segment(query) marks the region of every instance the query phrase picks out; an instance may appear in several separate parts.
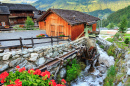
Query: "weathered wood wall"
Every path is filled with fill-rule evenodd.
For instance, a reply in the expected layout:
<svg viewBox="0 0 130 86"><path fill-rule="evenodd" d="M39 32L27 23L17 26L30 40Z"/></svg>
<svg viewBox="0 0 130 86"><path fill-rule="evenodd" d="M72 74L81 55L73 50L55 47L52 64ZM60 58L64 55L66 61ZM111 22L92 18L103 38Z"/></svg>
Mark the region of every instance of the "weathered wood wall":
<svg viewBox="0 0 130 86"><path fill-rule="evenodd" d="M0 15L0 22L5 22L6 25L9 25L9 15Z"/></svg>
<svg viewBox="0 0 130 86"><path fill-rule="evenodd" d="M71 40L75 40L84 30L84 24L77 25L73 26L69 25L68 22L67 22L59 16L53 13L52 13L47 16L45 21L40 21L39 24L39 28L43 30L45 30L46 27L46 31L47 35L52 36L56 36L63 35L63 34L67 36L70 35L71 36Z"/></svg>
<svg viewBox="0 0 130 86"><path fill-rule="evenodd" d="M84 30L84 24L82 24L78 25L72 26L71 36L71 40L75 40ZM84 34L83 33L83 35L84 35Z"/></svg>
<svg viewBox="0 0 130 86"><path fill-rule="evenodd" d="M92 31L96 31L96 26L97 24L96 23L92 25Z"/></svg>

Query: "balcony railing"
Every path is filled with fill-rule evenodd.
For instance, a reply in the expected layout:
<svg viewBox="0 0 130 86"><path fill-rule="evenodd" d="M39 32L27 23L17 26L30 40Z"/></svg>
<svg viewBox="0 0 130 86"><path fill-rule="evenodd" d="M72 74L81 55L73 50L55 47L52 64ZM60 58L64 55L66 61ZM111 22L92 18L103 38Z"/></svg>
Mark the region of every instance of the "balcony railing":
<svg viewBox="0 0 130 86"><path fill-rule="evenodd" d="M34 14L32 13L11 13L10 16L14 16L23 17L28 17L26 16L34 17Z"/></svg>

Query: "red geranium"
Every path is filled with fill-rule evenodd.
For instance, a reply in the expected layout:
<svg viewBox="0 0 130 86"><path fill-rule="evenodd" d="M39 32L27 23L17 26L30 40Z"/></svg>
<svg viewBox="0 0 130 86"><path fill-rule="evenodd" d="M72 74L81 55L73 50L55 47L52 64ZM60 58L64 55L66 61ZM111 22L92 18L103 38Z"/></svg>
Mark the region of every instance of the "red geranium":
<svg viewBox="0 0 130 86"><path fill-rule="evenodd" d="M21 67L19 66L18 64L16 67L17 69Z"/></svg>
<svg viewBox="0 0 130 86"><path fill-rule="evenodd" d="M24 66L23 68L19 69L19 72L22 72L26 70Z"/></svg>
<svg viewBox="0 0 130 86"><path fill-rule="evenodd" d="M31 69L29 69L28 72L29 74L33 74L35 72L33 68Z"/></svg>
<svg viewBox="0 0 130 86"><path fill-rule="evenodd" d="M39 75L41 74L41 72L38 68L34 73L34 74Z"/></svg>

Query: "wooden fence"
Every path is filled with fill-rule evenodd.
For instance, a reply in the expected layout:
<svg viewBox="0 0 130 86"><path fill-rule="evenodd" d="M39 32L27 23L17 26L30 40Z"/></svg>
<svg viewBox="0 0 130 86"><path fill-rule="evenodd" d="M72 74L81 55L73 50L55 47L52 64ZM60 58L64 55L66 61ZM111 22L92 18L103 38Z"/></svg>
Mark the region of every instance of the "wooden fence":
<svg viewBox="0 0 130 86"><path fill-rule="evenodd" d="M70 39L70 36L54 36L53 37L51 36L51 37L40 37L41 38L31 37L31 38L22 38L21 37L17 39L2 39L2 40L0 40L0 43L4 41L19 41L20 43L19 45L13 45L13 46L4 46L4 47L3 46L0 46L0 49L3 49L4 50L4 49L10 49L10 48L21 48L21 50L23 50L23 48L33 48L35 44L36 45L37 44L51 43L52 47L54 42L57 42L57 44L59 44L59 41L68 41L69 42L71 39ZM34 42L35 39L50 39L50 41L45 42L43 41L43 42L36 43ZM30 44L28 43L28 44L23 44L23 40L31 40L31 43ZM64 37L67 37L69 39L63 40ZM54 38L58 40L53 40ZM30 45L31 45L31 46ZM30 47L29 46L30 46Z"/></svg>

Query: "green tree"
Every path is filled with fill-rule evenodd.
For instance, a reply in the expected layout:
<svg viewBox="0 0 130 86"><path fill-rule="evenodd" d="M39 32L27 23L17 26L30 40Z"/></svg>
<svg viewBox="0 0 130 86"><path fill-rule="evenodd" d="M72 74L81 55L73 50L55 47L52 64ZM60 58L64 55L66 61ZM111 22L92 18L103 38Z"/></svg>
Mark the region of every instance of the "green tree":
<svg viewBox="0 0 130 86"><path fill-rule="evenodd" d="M110 23L107 27L107 28L112 29L114 28L114 23Z"/></svg>
<svg viewBox="0 0 130 86"><path fill-rule="evenodd" d="M25 24L27 29L33 27L34 25L34 21L33 23L32 17L31 19L28 15L27 17L27 21L26 19Z"/></svg>
<svg viewBox="0 0 130 86"><path fill-rule="evenodd" d="M127 23L128 25L127 18L125 16L120 23L119 26L119 32L124 33L126 32L127 28Z"/></svg>

